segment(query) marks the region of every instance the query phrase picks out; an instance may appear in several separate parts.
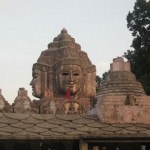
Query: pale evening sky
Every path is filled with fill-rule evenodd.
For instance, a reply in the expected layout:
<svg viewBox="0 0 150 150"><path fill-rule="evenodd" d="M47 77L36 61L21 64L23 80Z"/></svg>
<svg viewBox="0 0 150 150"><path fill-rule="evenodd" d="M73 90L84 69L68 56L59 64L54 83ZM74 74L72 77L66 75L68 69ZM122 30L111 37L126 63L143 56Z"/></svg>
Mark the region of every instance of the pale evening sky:
<svg viewBox="0 0 150 150"><path fill-rule="evenodd" d="M1 71L0 76L0 89L2 89L2 94L9 103L12 103L17 95L18 89L23 86L28 91L28 95L31 99L35 99L32 95L32 90L29 84L32 78L32 65L36 62L42 51L47 49L47 44L53 41L53 38L57 36L61 32L62 28L66 28L69 34L74 37L77 43L81 45L81 49L87 53L92 63L96 65L97 71L97 75L101 76L104 72L109 70L109 65L114 57L122 56L125 51L130 48L131 43L133 39L130 32L127 28L126 16L130 10L132 12L135 0L0 0L0 67Z"/></svg>

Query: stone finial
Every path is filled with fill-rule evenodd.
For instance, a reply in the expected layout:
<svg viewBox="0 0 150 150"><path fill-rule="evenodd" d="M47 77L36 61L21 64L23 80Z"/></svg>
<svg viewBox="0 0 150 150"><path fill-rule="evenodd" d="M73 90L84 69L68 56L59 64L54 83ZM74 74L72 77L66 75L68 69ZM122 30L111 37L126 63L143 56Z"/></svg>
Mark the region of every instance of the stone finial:
<svg viewBox="0 0 150 150"><path fill-rule="evenodd" d="M67 33L67 31L64 27L61 31L61 34L66 33Z"/></svg>
<svg viewBox="0 0 150 150"><path fill-rule="evenodd" d="M27 90L24 89L26 88L19 88L18 95L15 99L14 103L13 104L12 103L14 112L18 112L22 113L29 112L31 109L31 105L30 107L31 101L27 94Z"/></svg>
<svg viewBox="0 0 150 150"><path fill-rule="evenodd" d="M124 59L122 57L118 57L114 59L113 58L113 62L114 63L110 64L110 70L111 72L116 71L131 71L130 66L130 62L124 62Z"/></svg>
<svg viewBox="0 0 150 150"><path fill-rule="evenodd" d="M19 88L18 95L19 96L27 96L27 90L24 89L26 88Z"/></svg>

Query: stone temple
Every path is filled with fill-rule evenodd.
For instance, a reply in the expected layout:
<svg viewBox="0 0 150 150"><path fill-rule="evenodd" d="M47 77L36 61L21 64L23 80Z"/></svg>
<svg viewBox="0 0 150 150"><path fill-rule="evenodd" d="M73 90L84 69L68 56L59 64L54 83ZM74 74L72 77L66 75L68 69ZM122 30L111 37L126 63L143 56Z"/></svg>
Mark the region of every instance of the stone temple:
<svg viewBox="0 0 150 150"><path fill-rule="evenodd" d="M110 69L104 83L100 87L99 91L96 94L96 68L90 60L86 52L82 50L80 45L76 43L74 38L69 35L66 29L62 29L61 33L49 44L47 50L42 51L37 61L33 64L32 75L33 79L30 83L33 91L33 95L40 100L31 100L28 96L27 91L23 87L19 89L18 94L15 99L13 104L11 105L6 101L0 89L0 150L61 150L134 150L150 150L150 97L146 95L141 84L136 80L135 76L130 69L130 62L125 62L122 57L116 57L110 65Z"/></svg>

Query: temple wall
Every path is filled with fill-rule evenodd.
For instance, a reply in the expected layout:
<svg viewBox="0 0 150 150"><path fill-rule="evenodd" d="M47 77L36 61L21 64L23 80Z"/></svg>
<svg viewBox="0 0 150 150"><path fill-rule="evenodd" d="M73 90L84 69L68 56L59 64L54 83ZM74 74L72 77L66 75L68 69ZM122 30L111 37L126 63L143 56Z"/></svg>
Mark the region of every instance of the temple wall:
<svg viewBox="0 0 150 150"><path fill-rule="evenodd" d="M124 71L130 71L131 70L130 66L130 62L125 62L124 65Z"/></svg>
<svg viewBox="0 0 150 150"><path fill-rule="evenodd" d="M127 103L127 101L126 96L102 96L104 97L99 97L99 100L96 107L97 114L101 122L106 123L139 123L150 124L150 96L136 96Z"/></svg>
<svg viewBox="0 0 150 150"><path fill-rule="evenodd" d="M92 73L88 73L87 77L86 75L86 79L85 90L87 95L85 96L89 97L93 97L91 96L95 97L96 93L96 87L95 89L96 85L96 80L95 79L96 73L94 72Z"/></svg>

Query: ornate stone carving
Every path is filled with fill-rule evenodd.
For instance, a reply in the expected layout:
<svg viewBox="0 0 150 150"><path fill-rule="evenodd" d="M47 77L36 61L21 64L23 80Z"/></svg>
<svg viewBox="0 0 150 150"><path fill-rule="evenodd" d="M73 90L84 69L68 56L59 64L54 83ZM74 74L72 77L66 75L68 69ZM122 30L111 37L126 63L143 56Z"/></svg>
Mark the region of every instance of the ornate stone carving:
<svg viewBox="0 0 150 150"><path fill-rule="evenodd" d="M49 108L50 114L56 114L57 108L56 104L54 100L52 100L49 105Z"/></svg>
<svg viewBox="0 0 150 150"><path fill-rule="evenodd" d="M60 34L56 37L52 43L48 44L48 49L42 52L36 64L33 65L33 79L31 83L31 85L33 88L33 95L36 97L41 98L45 96L45 94L44 96L46 90L52 90L54 93L54 97L65 97L65 89L63 89L57 86L60 81L63 77L67 79L66 81L69 82L70 75L74 78L73 81L77 80L79 85L82 80L82 84L78 87L80 87L80 89L77 93L82 97L91 97L89 96L95 97L95 84L96 86L95 79L95 74L96 70L95 67L90 61L86 53L82 51L81 51L80 47L70 35L68 34L66 29L63 29ZM71 84L73 85L68 85L71 83L67 83L67 84L62 86L66 86L76 87L75 83ZM77 73L71 73L71 70L73 70L76 69L81 74ZM89 85L93 87L93 88L88 89L86 85ZM77 77L80 76L81 80L80 82ZM72 67L76 65L76 67Z"/></svg>
<svg viewBox="0 0 150 150"><path fill-rule="evenodd" d="M33 92L33 96L37 97L38 98L43 99L43 103L41 100L40 108L41 108L48 107L43 105L44 99L47 101L49 106L52 101L52 98L49 97L49 100L46 100L47 98L46 91L52 92L53 93L53 100L56 101L55 99L61 98L66 99L66 92L69 87L70 89L70 99L74 100L75 99L94 97L95 97L96 93L96 80L95 82L96 74L96 69L94 65L92 64L87 55L83 50L82 52L80 45L76 43L75 42L74 38L73 38L68 34L66 29L63 29L59 35L55 38L54 39L52 43L48 44L48 49L42 52L37 62L33 66L33 74L32 72L33 79L30 84L32 86ZM73 104L75 105L74 107L76 112L78 111L77 104ZM58 112L55 110L53 110L53 112ZM67 109L67 105L66 103L66 107ZM51 105L54 104L53 102Z"/></svg>
<svg viewBox="0 0 150 150"><path fill-rule="evenodd" d="M64 104L65 109L64 112L66 114L82 114L83 110L82 106L77 102L68 102Z"/></svg>
<svg viewBox="0 0 150 150"><path fill-rule="evenodd" d="M2 90L0 88L0 112L12 112L12 108L10 104L6 101L2 94Z"/></svg>
<svg viewBox="0 0 150 150"><path fill-rule="evenodd" d="M13 108L13 112L18 113L24 113L31 112L31 101L29 97L27 95L27 91L23 88L19 88L18 95L15 100L13 104L12 103Z"/></svg>

